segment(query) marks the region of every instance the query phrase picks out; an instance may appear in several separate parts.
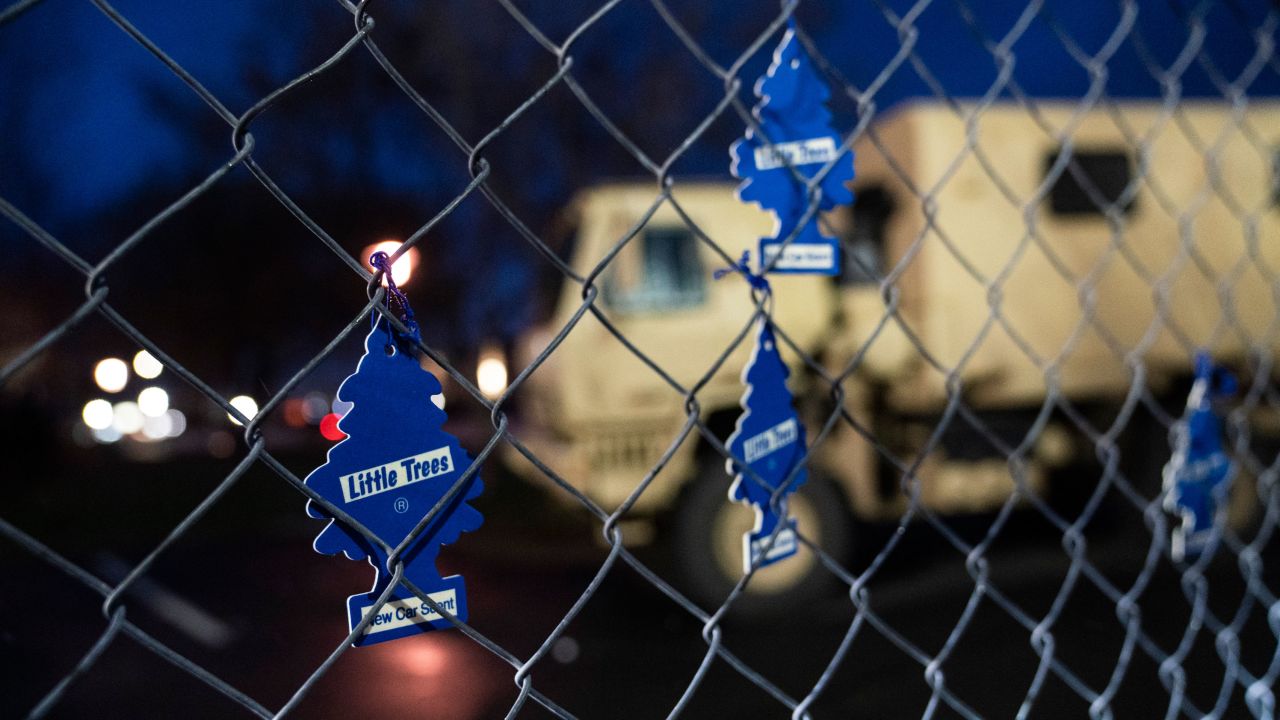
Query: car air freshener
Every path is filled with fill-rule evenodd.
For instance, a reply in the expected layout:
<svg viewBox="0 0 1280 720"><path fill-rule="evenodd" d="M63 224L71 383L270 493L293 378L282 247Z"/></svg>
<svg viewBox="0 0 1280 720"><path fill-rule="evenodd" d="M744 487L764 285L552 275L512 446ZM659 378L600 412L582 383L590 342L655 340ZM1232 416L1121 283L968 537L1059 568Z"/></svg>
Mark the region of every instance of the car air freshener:
<svg viewBox="0 0 1280 720"><path fill-rule="evenodd" d="M337 398L353 404L338 426L348 437L330 448L326 463L309 474L304 483L357 520L393 549L417 532L396 559L403 564L403 577L433 600L426 603L403 585L396 587L380 608L376 602L395 576L385 548L329 515L312 500L306 506L309 515L330 521L314 542L315 551L328 555L341 552L353 560L367 559L377 572L372 591L348 598L348 619L351 630L371 611L376 615L354 644L359 646L453 626L442 610L464 622L468 616L463 576L441 577L435 563L442 546L456 541L461 533L478 529L484 518L467 503L483 491L478 472L461 481L472 461L457 439L442 429L447 416L432 400L443 391L440 382L420 365L417 354L418 333L408 301L391 280L385 253L375 253L370 262L386 274L390 305L413 334L403 334L376 311L373 329L365 339L365 351L354 374L342 381Z"/></svg>
<svg viewBox="0 0 1280 720"><path fill-rule="evenodd" d="M793 405L793 400L786 384L789 371L780 354L770 317L765 313L756 320L756 340L751 356L742 374L745 390L740 404L744 410L726 444L732 458L726 462L726 470L734 479L729 491L729 499L751 505L756 511L755 527L743 537L743 572L749 572L753 565L763 567L794 555L798 548L795 520L787 516L787 498L807 480L807 470L802 462L806 454L805 430ZM770 302L770 286L762 276L751 273L745 254L738 266L717 273L717 277L735 270L742 273L760 295Z"/></svg>
<svg viewBox="0 0 1280 720"><path fill-rule="evenodd" d="M1209 356L1201 352L1196 359L1196 377L1189 395L1184 416L1175 427L1175 443L1172 455L1163 472L1165 494L1164 508L1181 516L1182 523L1173 530L1171 541L1171 554L1175 560L1194 560L1208 547L1218 532L1225 513L1226 501L1235 469L1224 448L1222 421L1213 407L1213 401L1235 395L1236 379L1224 369L1215 367Z"/></svg>
<svg viewBox="0 0 1280 720"><path fill-rule="evenodd" d="M777 216L774 235L760 240L760 265L770 272L836 275L841 271L839 241L822 233L818 221L819 213L852 202L853 194L845 185L854 178L853 151L843 149L840 137L830 128L830 114L825 105L830 91L799 42L793 25L786 31L765 76L756 83L755 94L761 99L752 112L760 127L748 129L745 138L731 146L733 176L743 180L736 192L742 202L754 202ZM808 185L821 171L826 171L816 185L819 194L816 212L807 213L812 202Z"/></svg>

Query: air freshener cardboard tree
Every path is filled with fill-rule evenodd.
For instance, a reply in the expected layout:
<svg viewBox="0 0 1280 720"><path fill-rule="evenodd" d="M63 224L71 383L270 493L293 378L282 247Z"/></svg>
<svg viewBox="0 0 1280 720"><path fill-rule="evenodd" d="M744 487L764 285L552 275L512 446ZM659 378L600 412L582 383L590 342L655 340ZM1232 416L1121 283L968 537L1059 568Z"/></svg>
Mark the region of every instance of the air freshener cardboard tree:
<svg viewBox="0 0 1280 720"><path fill-rule="evenodd" d="M805 431L794 408L786 383L789 372L779 353L772 328L767 318L760 318L754 352L743 372L745 391L742 401L743 412L727 445L734 459L727 461L727 471L735 476L729 492L731 500L749 504L756 509L756 523L753 531L744 536L744 572L749 570L754 559L763 567L795 554L797 547L794 521L785 515L786 498L807 481L807 469L800 463L805 453ZM784 488L780 496L781 515L771 502L777 488ZM743 460L751 472L745 472L735 459Z"/></svg>
<svg viewBox="0 0 1280 720"><path fill-rule="evenodd" d="M830 91L796 37L794 28L787 29L765 76L758 81L754 92L761 100L753 111L761 131L749 128L744 139L731 146L733 175L745 181L738 186L738 198L744 202L753 202L776 214L777 222L773 236L760 239L760 263L762 268L779 256L771 272L838 274L841 267L838 241L821 233L818 222L819 213L853 201L853 194L845 185L854 177L852 151L841 152L841 140L831 127L831 116L825 105ZM806 185L822 168L840 158L816 187L821 191L817 211L800 225L811 202ZM788 245L783 242L799 231Z"/></svg>
<svg viewBox="0 0 1280 720"><path fill-rule="evenodd" d="M1186 413L1175 429L1175 444L1172 456L1164 469L1165 509L1180 515L1182 523L1174 529L1171 540L1171 554L1177 560L1194 560L1208 547L1224 518L1227 498L1235 468L1224 449L1222 421L1213 406L1214 401L1234 395L1236 388L1235 378L1225 370L1215 367L1208 355L1200 353L1196 360L1196 377L1187 401Z"/></svg>
<svg viewBox="0 0 1280 720"><path fill-rule="evenodd" d="M394 549L440 503L444 503L403 552L404 577L461 621L467 618L465 589L462 576L441 577L435 565L441 546L455 542L461 533L478 529L484 518L467 503L483 491L478 473L459 488L453 487L472 462L455 437L442 429L447 416L432 400L443 391L439 381L419 365L414 349L414 339L400 335L382 318L365 340L365 352L355 372L340 385L338 398L353 404L338 426L348 437L329 449L327 462L309 474L304 483L356 519ZM330 521L314 542L315 551L330 555L341 552L353 560L367 559L377 573L372 591L348 598L348 624L353 630L394 576L387 552L309 501L306 508L310 516ZM399 585L355 644L364 645L451 626L450 621L406 588Z"/></svg>

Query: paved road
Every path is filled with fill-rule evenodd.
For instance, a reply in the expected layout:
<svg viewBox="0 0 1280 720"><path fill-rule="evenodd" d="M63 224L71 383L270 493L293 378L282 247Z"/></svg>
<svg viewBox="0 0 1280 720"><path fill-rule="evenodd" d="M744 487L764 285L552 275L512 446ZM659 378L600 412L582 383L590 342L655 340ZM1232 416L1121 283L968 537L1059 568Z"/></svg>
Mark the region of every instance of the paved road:
<svg viewBox="0 0 1280 720"><path fill-rule="evenodd" d="M373 573L364 565L312 553L309 540L319 525L303 516L301 498L265 471L254 470L203 523L164 557L130 605L130 618L272 709L280 707L345 634L344 598L367 589ZM533 672L534 684L580 718L663 718L684 691L705 653L700 623L621 564L614 570L550 654ZM489 523L444 552L444 570L465 573L474 627L521 658L530 656L586 587L605 556L590 526L565 517L513 480L493 477L482 505ZM516 696L513 667L454 630L349 651L310 692L295 718L367 717L465 720L502 716ZM0 540L0 666L5 667L0 717L20 715L65 673L104 628L99 599ZM93 510L98 497L25 496L22 516L7 517L105 578L114 578L142 556L216 480L214 469L201 466L180 473L142 467L131 477L99 478L132 499L106 516ZM235 705L123 638L71 689L52 717L249 717ZM931 654L941 647L964 612L973 588L958 552L945 550L935 532L917 525L870 588L873 606L882 621ZM800 699L821 674L855 616L847 598L835 596L792 608L779 622L751 624L732 618L725 625L724 643L787 695ZM1028 632L988 600L979 601L955 651L941 667L946 686L985 717L1013 717L1039 664ZM863 624L814 710L815 717L919 718L932 700L923 666L888 640L873 624ZM1019 516L992 551L991 566L997 585L1038 618L1048 611L1068 567L1057 534L1028 516ZM1124 636L1111 601L1085 583L1072 593L1055 628L1056 654L1096 688L1107 684ZM718 660L688 705L687 718L785 718L784 706ZM1130 584L1145 549L1137 515L1118 515L1091 535L1090 557L1121 586ZM1144 625L1166 647L1172 647L1190 618L1175 576L1167 567L1156 575L1143 603ZM1121 717L1161 716L1164 693L1153 662L1137 652L1115 702ZM1211 706L1223 673L1213 643L1202 639L1188 661L1190 697L1201 707ZM1051 675L1031 717L1087 717L1087 706ZM1256 612L1241 650L1255 671L1271 657L1275 637ZM1211 607L1234 608L1239 585L1232 565L1215 567ZM990 517L958 520L961 532L979 533ZM666 573L659 554L645 550L640 556ZM159 482L169 489L163 501L146 499ZM864 542L883 542L885 530L863 532ZM551 717L532 704L519 717ZM956 716L944 704L937 717Z"/></svg>

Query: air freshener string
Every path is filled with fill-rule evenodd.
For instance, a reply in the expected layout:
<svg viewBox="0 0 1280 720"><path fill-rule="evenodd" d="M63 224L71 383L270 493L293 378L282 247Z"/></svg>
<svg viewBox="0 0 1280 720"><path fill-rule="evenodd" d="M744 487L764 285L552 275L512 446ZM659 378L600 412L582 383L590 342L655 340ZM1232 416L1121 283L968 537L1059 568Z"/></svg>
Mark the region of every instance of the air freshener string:
<svg viewBox="0 0 1280 720"><path fill-rule="evenodd" d="M754 289L771 296L771 287L764 275L753 273L750 267L750 251L744 251L739 261L726 267L713 270L713 279L718 280L732 273L740 273Z"/></svg>
<svg viewBox="0 0 1280 720"><path fill-rule="evenodd" d="M418 336L418 326L406 295L399 289L394 281L389 256L384 251L376 251L370 257L370 264L376 269L382 272L387 285L389 304L398 317L409 328L411 336Z"/></svg>

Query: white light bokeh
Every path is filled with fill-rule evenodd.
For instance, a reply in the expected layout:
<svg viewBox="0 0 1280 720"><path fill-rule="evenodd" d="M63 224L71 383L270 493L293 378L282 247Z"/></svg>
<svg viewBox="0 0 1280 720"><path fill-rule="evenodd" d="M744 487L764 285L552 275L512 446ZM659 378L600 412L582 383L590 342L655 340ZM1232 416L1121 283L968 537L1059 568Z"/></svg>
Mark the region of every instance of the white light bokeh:
<svg viewBox="0 0 1280 720"><path fill-rule="evenodd" d="M303 415L306 422L313 424L317 424L322 420L324 416L330 412L330 405L329 401L325 395L318 391L312 391L305 395L303 401Z"/></svg>
<svg viewBox="0 0 1280 720"><path fill-rule="evenodd" d="M94 429L92 432L94 439L100 443L107 444L117 442L122 437L121 433L112 427L101 429Z"/></svg>
<svg viewBox="0 0 1280 720"><path fill-rule="evenodd" d="M169 397L167 392L159 387L149 387L144 389L139 393L137 403L143 415L150 418L163 417L169 408Z"/></svg>
<svg viewBox="0 0 1280 720"><path fill-rule="evenodd" d="M409 281L418 263L419 253L416 248L411 248L393 262L391 268L391 276L397 286L403 286ZM379 251L391 256L399 249L402 243L395 241L384 241L371 245L365 249L364 258L367 265L372 254ZM385 276L382 282L386 285Z"/></svg>
<svg viewBox="0 0 1280 720"><path fill-rule="evenodd" d="M82 411L82 418L85 424L93 430L104 430L111 427L115 413L110 403L103 399L95 399L87 402Z"/></svg>
<svg viewBox="0 0 1280 720"><path fill-rule="evenodd" d="M245 395L239 395L230 399L229 404L250 420L258 413L259 407L257 403L252 397ZM228 416L234 425L242 425L242 423L229 413Z"/></svg>
<svg viewBox="0 0 1280 720"><path fill-rule="evenodd" d="M142 429L145 419L137 403L130 401L116 403L113 407L114 418L111 427L122 435L127 435L138 432Z"/></svg>
<svg viewBox="0 0 1280 720"><path fill-rule="evenodd" d="M170 417L166 412L158 416L150 416L145 418L142 430L143 436L150 440L160 440L169 437L172 429L172 421Z"/></svg>
<svg viewBox="0 0 1280 720"><path fill-rule="evenodd" d="M187 427L187 421L185 416L181 411L174 409L169 409L166 414L170 421L170 428L168 436L172 438L178 437L184 433Z"/></svg>
<svg viewBox="0 0 1280 720"><path fill-rule="evenodd" d="M508 382L508 371L500 350L490 349L481 354L477 367L476 375L478 388L485 397L491 400L497 398L506 390Z"/></svg>
<svg viewBox="0 0 1280 720"><path fill-rule="evenodd" d="M563 664L568 664L573 662L579 657L580 649L578 642L573 638L569 636L562 636L552 645L551 654L554 659Z"/></svg>
<svg viewBox="0 0 1280 720"><path fill-rule="evenodd" d="M145 350L140 350L133 358L132 365L135 373L140 377L144 379L153 379L159 376L163 372L164 366L151 354Z"/></svg>
<svg viewBox="0 0 1280 720"><path fill-rule="evenodd" d="M353 402L340 400L336 396L331 406L331 411L340 417L344 417L354 406Z"/></svg>
<svg viewBox="0 0 1280 720"><path fill-rule="evenodd" d="M108 393L115 393L123 390L128 381L129 370L125 362L119 358L109 357L98 362L94 369L94 379L99 388Z"/></svg>

